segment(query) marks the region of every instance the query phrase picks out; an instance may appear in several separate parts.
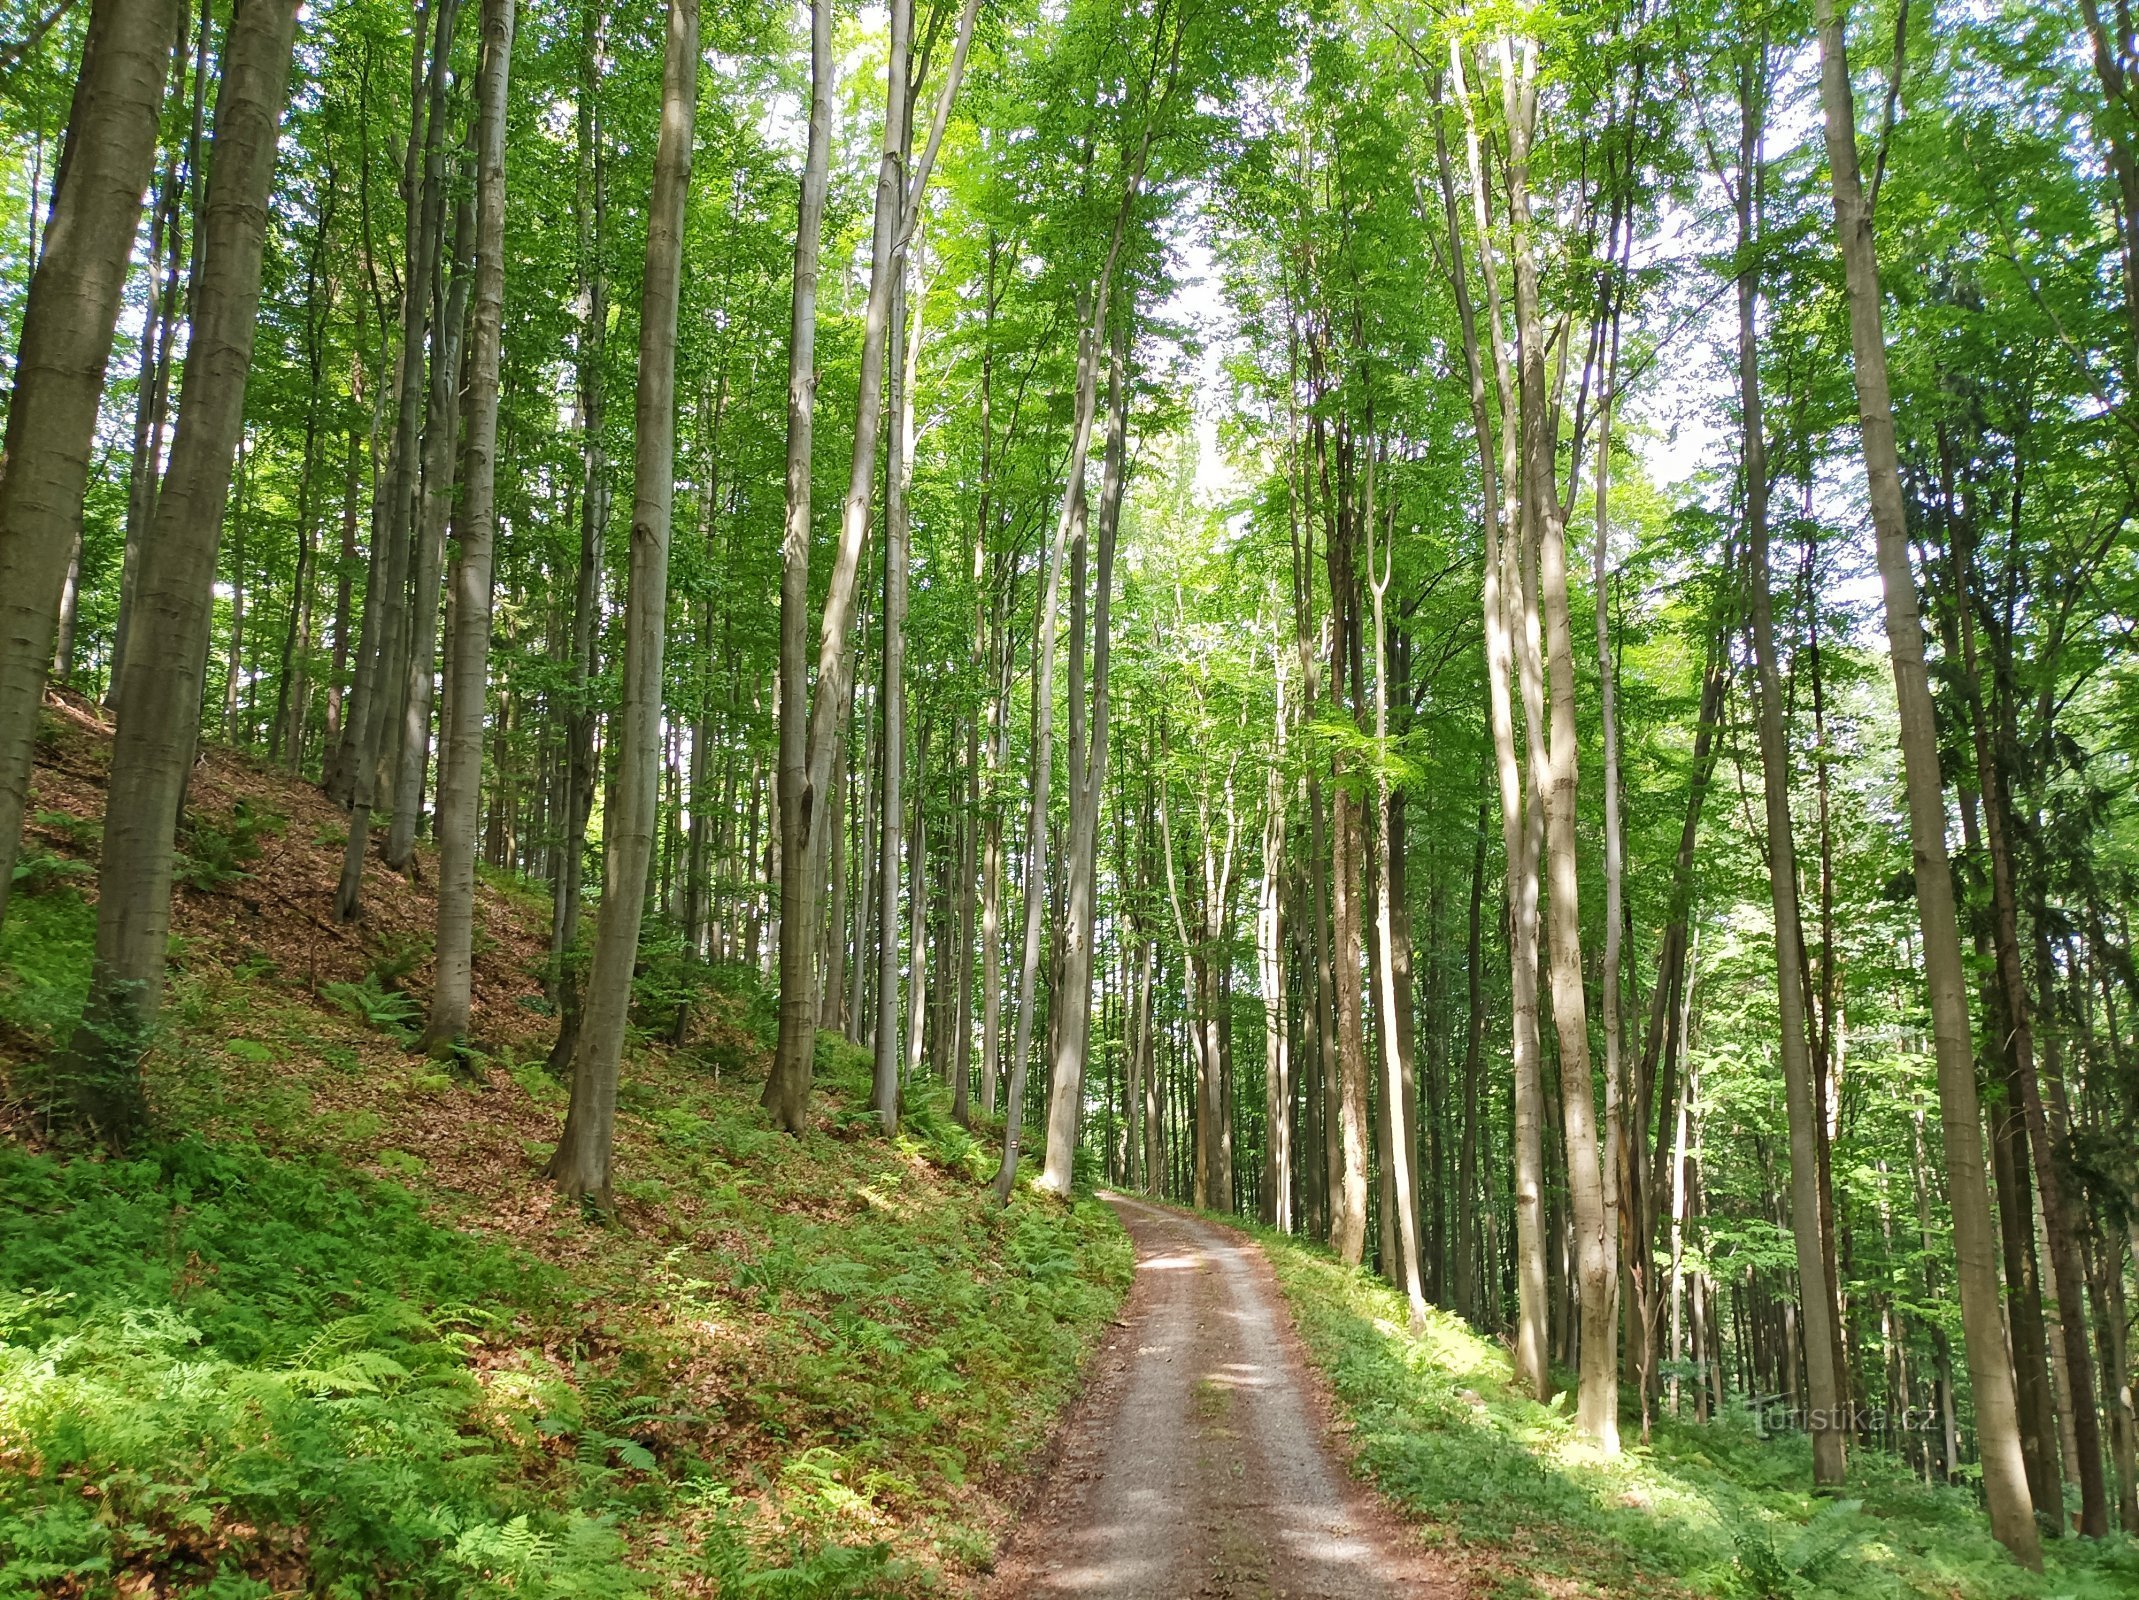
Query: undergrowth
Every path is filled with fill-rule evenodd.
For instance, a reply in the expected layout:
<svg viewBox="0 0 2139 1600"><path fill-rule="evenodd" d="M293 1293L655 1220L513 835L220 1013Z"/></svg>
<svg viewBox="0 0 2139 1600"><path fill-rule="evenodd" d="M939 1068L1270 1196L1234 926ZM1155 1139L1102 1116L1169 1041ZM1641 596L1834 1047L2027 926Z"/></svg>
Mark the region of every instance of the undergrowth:
<svg viewBox="0 0 2139 1600"><path fill-rule="evenodd" d="M620 1103L616 1214L590 1220L542 1180L567 1093L539 1064L548 1038L526 952L542 948L544 901L501 896L520 952L478 956L499 998L487 1049L451 1074L406 1053L421 947L382 931L332 969L252 918L274 895L200 901L146 1066L156 1140L124 1161L0 1140L0 1599L140 1593L385 1599L733 1594L799 1600L959 1591L987 1567L1013 1490L1127 1286L1132 1251L1105 1208L1018 1195L1007 1209L988 1203L991 1134L960 1128L934 1084L915 1085L896 1140L867 1111L868 1058L828 1035L819 1048L817 1122L798 1139L774 1132L757 1104L774 1006L753 975L663 953L641 987ZM41 872L15 896L0 943L0 1055L18 1106L81 1005L94 922L75 871ZM211 897L266 871L333 877L334 853L301 818L313 801L294 787L193 829ZM690 1011L689 1044L669 1046L679 1003ZM243 936L218 942L209 916L231 918Z"/></svg>
<svg viewBox="0 0 2139 1600"><path fill-rule="evenodd" d="M1629 1439L1620 1457L1606 1460L1579 1438L1566 1414L1517 1393L1507 1353L1451 1313L1433 1310L1423 1334L1411 1335L1403 1299L1378 1279L1296 1239L1264 1231L1261 1236L1311 1358L1327 1373L1352 1427L1358 1465L1386 1493L1423 1521L1435 1542L1463 1545L1468 1563L1487 1565L1496 1597L1575 1593L1714 1596L1719 1600L2106 1600L2139 1594L2139 1549L2124 1536L2097 1544L2053 1540L2047 1577L2030 1575L2007 1558L1967 1490L1924 1484L1891 1459L1868 1451L1854 1455L1846 1497L1813 1496L1809 1448L1801 1436L1760 1437L1750 1416L1730 1415L1709 1423L1660 1418L1646 1448Z"/></svg>

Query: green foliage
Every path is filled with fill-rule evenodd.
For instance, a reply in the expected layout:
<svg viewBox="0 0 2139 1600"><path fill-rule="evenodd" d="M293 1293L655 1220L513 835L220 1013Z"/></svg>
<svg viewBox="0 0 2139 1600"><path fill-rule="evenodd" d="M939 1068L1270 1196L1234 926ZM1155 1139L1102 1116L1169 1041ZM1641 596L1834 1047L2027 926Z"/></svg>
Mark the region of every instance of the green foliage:
<svg viewBox="0 0 2139 1600"><path fill-rule="evenodd" d="M404 1043L412 1041L421 1015L420 1007L412 997L400 991L385 988L374 973L367 973L361 982L335 982L322 985L319 991L321 997L373 1029L386 1033Z"/></svg>
<svg viewBox="0 0 2139 1600"><path fill-rule="evenodd" d="M182 1585L233 1594L243 1579L301 1570L310 1589L330 1594L478 1595L612 1596L633 1592L615 1532L601 1516L545 1504L524 1479L531 1460L500 1425L468 1358L508 1312L554 1291L538 1268L427 1222L413 1197L330 1165L275 1161L251 1150L180 1141L126 1162L59 1161L0 1150L0 1429L18 1452L0 1476L0 1595L28 1595L58 1584L107 1595L119 1574L150 1560Z"/></svg>
<svg viewBox="0 0 2139 1600"><path fill-rule="evenodd" d="M0 925L0 1020L46 1045L55 1044L79 1017L87 993L95 936L95 910L70 886L41 893L19 894L11 898L5 923Z"/></svg>
<svg viewBox="0 0 2139 1600"><path fill-rule="evenodd" d="M1265 1232L1265 1245L1310 1356L1328 1373L1353 1427L1360 1463L1381 1487L1449 1539L1499 1562L1516 1592L1530 1592L1531 1575L1621 1592L1682 1592L1724 1600L2009 1600L2023 1595L2111 1600L2139 1584L2139 1551L2128 1538L2051 1544L2049 1576L2040 1580L2016 1566L1991 1537L1972 1493L1919 1482L1894 1460L1865 1450L1851 1460L1852 1498L1828 1500L1810 1494L1809 1447L1801 1435L1763 1439L1750 1415L1733 1412L1710 1424L1660 1417L1651 1442L1605 1460L1580 1440L1565 1415L1516 1392L1506 1352L1448 1313L1433 1311L1423 1334L1411 1336L1402 1299L1380 1281L1294 1239Z"/></svg>
<svg viewBox="0 0 2139 1600"><path fill-rule="evenodd" d="M226 821L218 823L196 813L188 813L183 847L174 853L174 880L181 886L203 893L219 893L252 876L243 868L259 858L262 839L279 834L287 824L287 816L240 797Z"/></svg>

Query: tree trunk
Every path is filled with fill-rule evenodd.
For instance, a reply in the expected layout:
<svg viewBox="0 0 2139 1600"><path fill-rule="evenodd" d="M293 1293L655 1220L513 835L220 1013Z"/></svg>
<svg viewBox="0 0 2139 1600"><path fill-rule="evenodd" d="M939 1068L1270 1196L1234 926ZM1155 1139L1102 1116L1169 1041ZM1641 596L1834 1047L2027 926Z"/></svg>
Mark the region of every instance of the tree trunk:
<svg viewBox="0 0 2139 1600"><path fill-rule="evenodd" d="M474 206L465 195L456 205L451 288L443 292L434 338L424 436L413 595L412 642L403 696L403 713L391 826L383 860L396 871L408 869L422 809L422 793L428 766L436 664L441 571L448 519L454 496L456 425L460 415L461 350L469 300L475 242Z"/></svg>
<svg viewBox="0 0 2139 1600"><path fill-rule="evenodd" d="M832 52L832 0L811 0L811 88L806 157L798 207L789 356L786 469L779 626L777 794L779 885L784 922L806 923L809 819L806 661L811 539L811 470L816 374L814 357L820 245L827 190L835 64ZM779 1035L762 1102L776 1126L795 1134L805 1128L815 1046L815 1013L809 939L798 929L792 938L783 935L779 950Z"/></svg>
<svg viewBox="0 0 2139 1600"><path fill-rule="evenodd" d="M88 1000L62 1073L77 1125L118 1147L140 1133L146 1116L140 1067L162 996L168 940L174 833L201 709L204 652L212 610L217 548L242 418L257 319L267 211L296 30L295 0L238 0L228 31L216 111L212 167L200 223L202 239L178 425L139 579L134 638L113 754L101 861L96 944ZM147 45L159 77L168 16Z"/></svg>
<svg viewBox="0 0 2139 1600"><path fill-rule="evenodd" d="M578 558L572 610L570 678L566 697L562 835L552 901L550 983L560 1025L547 1060L547 1071L563 1077L576 1054L581 1020L582 967L578 954L587 835L599 776L595 749L597 714L594 696L610 496L604 425L604 356L608 307L606 264L607 171L599 118L600 67L604 52L604 15L599 4L589 3L583 18L577 124L577 188L575 198L582 311L575 374L582 472Z"/></svg>
<svg viewBox="0 0 2139 1600"><path fill-rule="evenodd" d="M1924 963L1931 1004L1949 1195L1959 1273L1966 1354L1976 1409L1984 1486L1994 1533L2025 1566L2041 1571L2041 1551L2021 1455L2012 1375L2001 1322L1970 1023L1947 845L1943 780L1894 435L1875 242L1857 161L1854 103L1837 0L1814 0L1822 67L1821 94L1837 229L1844 261L1861 429L1896 691Z"/></svg>
<svg viewBox="0 0 2139 1600"><path fill-rule="evenodd" d="M347 730L351 822L336 899L337 920L351 921L358 915L371 824L382 782L390 783L400 700L406 673L410 538L415 506L420 425L424 406L424 348L429 327L432 269L443 228L442 136L447 100L447 74L458 0L431 0L419 15L412 52L411 127L403 174L409 259L403 297L401 341L395 380L394 430L383 491L374 501L370 579ZM422 40L427 19L433 25L427 91Z"/></svg>
<svg viewBox="0 0 2139 1600"><path fill-rule="evenodd" d="M1373 491L1370 477L1366 514L1368 577L1372 589L1375 663L1375 737L1379 760L1379 812L1384 821L1376 900L1376 967L1384 1118L1388 1125L1388 1176L1396 1216L1382 1220L1385 1232L1393 1228L1394 1282L1407 1298L1413 1331L1424 1330L1426 1301L1421 1277L1412 1100L1402 1045L1407 1023L1399 1008L1396 938L1393 910L1401 869L1394 861L1401 834L1387 826L1395 807L1388 771L1388 695L1385 597L1393 570L1393 514L1387 568L1375 570Z"/></svg>
<svg viewBox="0 0 2139 1600"><path fill-rule="evenodd" d="M618 1083L657 811L664 643L675 452L675 372L684 218L692 161L700 63L698 0L671 0L667 15L661 109L643 280L635 422L634 505L630 547L622 706L617 721L619 782L616 809L605 831L605 872L592 967L566 1122L548 1171L566 1195L608 1210Z"/></svg>
<svg viewBox="0 0 2139 1600"><path fill-rule="evenodd" d="M1741 270L1737 282L1739 387L1744 434L1742 466L1753 644L1758 684L1758 734L1764 786L1769 880L1774 917L1776 974L1790 1151L1790 1218L1796 1253L1808 1381L1814 1482L1831 1488L1845 1481L1848 1421L1842 1414L1843 1378L1833 1362L1839 1308L1828 1272L1820 1219L1824 1211L1818 1155L1819 1118L1807 1032L1797 861L1789 797L1790 764L1774 635L1769 520L1770 481L1760 383L1757 323L1760 289L1756 255L1757 203L1764 188L1764 68L1740 68L1741 141L1736 204Z"/></svg>
<svg viewBox="0 0 2139 1600"><path fill-rule="evenodd" d="M1537 1011L1538 864L1544 826L1533 773L1526 782L1517 747L1514 719L1515 644L1511 622L1517 606L1517 533L1503 510L1501 484L1511 478L1517 423L1505 363L1498 275L1489 249L1488 190L1473 107L1464 83L1461 48L1451 45L1451 74L1465 118L1473 229L1486 292L1487 332L1481 337L1467 283L1466 242L1444 137L1436 121L1436 152L1450 252L1451 278L1463 336L1482 487L1483 576L1482 595L1489 716L1499 793L1506 870L1510 987L1517 1313L1514 1356L1517 1379L1540 1400L1550 1399L1543 1188L1541 1044ZM1483 372L1490 353L1498 402L1498 438Z"/></svg>
<svg viewBox="0 0 2139 1600"><path fill-rule="evenodd" d="M123 288L157 145L160 109L181 11L171 0L98 0L92 8L64 151L54 185L44 251L33 272L24 309L0 472L0 788L0 918L4 916L19 844L47 672L53 659L58 610L80 535L91 448Z"/></svg>
<svg viewBox="0 0 2139 1600"><path fill-rule="evenodd" d="M471 1009L475 870L493 597L493 569L497 513L496 466L504 287L505 153L515 0L483 0L477 94L474 298L469 344L464 496L456 520L459 545L451 582L453 626L446 659L444 717L441 731L436 830L439 852L433 996L422 1048L434 1057L451 1054L467 1035Z"/></svg>
<svg viewBox="0 0 2139 1600"><path fill-rule="evenodd" d="M1115 318L1110 367L1108 429L1104 447L1098 529L1089 722L1082 730L1073 725L1069 749L1068 914L1064 931L1061 986L1054 997L1062 1012L1062 1028L1053 1063L1041 1188L1065 1197L1071 1190L1075 1152L1082 1121L1085 1076L1089 1053L1098 830L1108 758L1109 619L1117 532L1127 470L1126 443L1133 305L1125 299Z"/></svg>
<svg viewBox="0 0 2139 1600"><path fill-rule="evenodd" d="M878 1010L871 1103L887 1133L896 1132L899 1114L900 1064L898 1013L899 983L899 839L904 826L905 711L905 643L911 542L906 454L911 360L902 359L891 369L889 403L892 430L885 476L885 548L881 712L884 781L880 799L879 928ZM892 0L890 73L894 81L886 114L895 120L887 133L887 168L902 172L909 135L905 124L907 56L911 22L911 0ZM882 339L905 352L907 312L905 254L895 251L889 262L888 330ZM910 983L918 996L921 982L922 949L914 940ZM912 862L911 890L917 905L926 898L919 860ZM867 463L873 480L875 451L872 443ZM875 400L865 386L864 398L873 415ZM922 837L917 819L913 840Z"/></svg>

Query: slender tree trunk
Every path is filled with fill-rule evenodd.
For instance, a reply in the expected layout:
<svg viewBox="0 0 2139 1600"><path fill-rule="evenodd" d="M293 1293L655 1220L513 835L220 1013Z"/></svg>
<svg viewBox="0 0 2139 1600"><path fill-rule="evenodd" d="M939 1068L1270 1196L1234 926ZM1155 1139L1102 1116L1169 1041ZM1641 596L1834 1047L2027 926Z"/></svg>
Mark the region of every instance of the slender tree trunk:
<svg viewBox="0 0 2139 1600"><path fill-rule="evenodd" d="M605 16L599 3L590 0L583 14L577 124L577 212L581 308L576 367L576 405L581 451L579 550L572 609L570 678L566 696L563 822L559 867L553 890L550 981L560 1025L546 1064L552 1075L564 1076L576 1054L581 1020L582 971L578 953L587 836L599 775L596 753L597 708L594 699L610 496L604 425L604 356L608 307L606 256L607 185L599 111Z"/></svg>
<svg viewBox="0 0 2139 1600"><path fill-rule="evenodd" d="M785 496L779 629L777 793L779 886L784 928L790 920L799 925L793 938L783 936L779 951L779 1036L762 1103L780 1128L796 1134L805 1128L816 1038L809 939L800 931L807 920L809 818L806 661L811 539L811 468L816 378L814 351L820 244L827 191L835 64L832 52L832 0L811 0L811 92L805 165L799 199L790 332Z"/></svg>
<svg viewBox="0 0 2139 1600"><path fill-rule="evenodd" d="M1272 648L1274 686L1273 753L1266 784L1261 877L1258 896L1257 937L1258 974L1264 1013L1265 1061L1265 1142L1263 1220L1282 1233L1296 1232L1293 1179L1293 1071L1285 967L1287 931L1283 914L1286 824L1284 769L1287 757L1287 708L1281 648Z"/></svg>
<svg viewBox="0 0 2139 1600"><path fill-rule="evenodd" d="M891 369L889 402L892 432L886 466L884 602L881 703L884 781L880 799L879 927L878 1015L871 1103L888 1134L897 1130L901 1081L898 1016L899 980L899 840L904 824L905 711L905 643L910 557L910 521L907 504L907 385L911 377L911 360L900 360ZM891 72L900 80L894 87L887 115L904 117L906 58L911 19L911 0L892 0ZM907 303L904 254L895 252L887 270L891 273L886 341L903 352L906 342ZM907 132L896 125L886 139L903 173ZM918 938L912 946L910 985L919 996L923 955ZM917 905L926 898L920 862L913 861L910 890ZM917 822L913 836L917 843L922 835ZM873 477L874 449L868 461ZM864 395L873 410L874 395Z"/></svg>
<svg viewBox="0 0 2139 1600"><path fill-rule="evenodd" d="M347 922L358 916L371 826L382 783L390 785L400 695L406 671L410 538L415 506L420 425L424 406L424 350L429 327L432 269L443 226L442 142L449 58L459 0L430 0L418 15L412 50L411 127L403 174L409 258L403 292L401 339L394 384L394 429L382 494L374 501L370 577L348 726L351 821L336 898L336 919ZM427 21L433 29L427 81L423 40Z"/></svg>
<svg viewBox="0 0 2139 1600"><path fill-rule="evenodd" d="M1383 1228L1392 1231L1396 1263L1395 1284L1407 1297L1413 1331L1424 1330L1426 1306L1419 1241L1412 1100L1401 1045L1407 1024L1399 1009L1396 938L1393 911L1401 869L1393 862L1401 834L1386 825L1395 808L1386 759L1379 763L1379 811L1384 823L1376 901L1377 992L1380 1010L1378 1035L1383 1067L1382 1090L1388 1127L1388 1172L1396 1216L1384 1216ZM1387 638L1385 600L1394 562L1392 517L1387 567L1375 570L1372 488L1366 512L1368 576L1372 591L1375 663L1375 736L1377 748L1386 756L1388 737Z"/></svg>
<svg viewBox="0 0 2139 1600"><path fill-rule="evenodd" d="M1062 503L1050 549L1033 650L1034 695L1030 789L1027 828L1022 951L1018 992L1019 1003L1005 1115L1003 1153L992 1189L998 1205L1007 1204L1016 1180L1026 1085L1038 999L1040 945L1046 900L1047 843L1052 760L1053 684L1062 571L1087 463L1096 402L1097 343L1104 324L1107 290L1128 209L1125 201L1095 298L1094 314L1081 330L1071 440Z"/></svg>
<svg viewBox="0 0 2139 1600"><path fill-rule="evenodd" d="M493 570L497 514L496 467L504 288L505 147L515 0L483 0L477 90L474 292L469 345L464 497L457 516L458 550L452 577L453 630L447 649L444 718L441 733L436 831L439 853L433 996L422 1048L436 1057L450 1054L467 1035L471 1009L475 873L493 598ZM609 878L611 888L639 880Z"/></svg>
<svg viewBox="0 0 2139 1600"><path fill-rule="evenodd" d="M1039 1187L1066 1196L1072 1184L1075 1151L1081 1126L1089 1048L1099 811L1103 802L1108 752L1109 621L1117 529L1126 476L1127 415L1130 386L1128 372L1133 306L1125 300L1115 318L1109 380L1108 429L1104 445L1092 633L1091 700L1088 727L1073 727L1069 748L1068 916L1064 929L1061 984L1054 997L1062 1012L1062 1026L1052 1069L1044 1164Z"/></svg>
<svg viewBox="0 0 2139 1600"><path fill-rule="evenodd" d="M1747 263L1737 279L1739 388L1744 439L1742 464L1752 632L1758 684L1758 731L1764 786L1769 878L1774 917L1776 973L1790 1150L1790 1217L1796 1252L1808 1382L1814 1483L1839 1486L1846 1477L1847 1420L1842 1414L1843 1382L1832 1361L1839 1308L1828 1272L1821 1226L1823 1212L1817 1144L1820 1133L1807 1031L1796 847L1789 800L1790 759L1784 723L1782 687L1774 636L1769 521L1770 480L1759 368L1757 320L1761 288L1755 258L1757 209L1764 183L1764 68L1747 64L1740 73L1741 143L1736 203L1741 261Z"/></svg>
<svg viewBox="0 0 2139 1600"><path fill-rule="evenodd" d="M140 1067L162 996L168 939L174 833L201 708L204 651L212 610L216 557L252 358L268 205L296 29L295 0L238 0L228 28L215 120L213 163L201 218L202 243L177 431L140 575L135 632L109 784L91 984L80 1027L61 1069L75 1122L116 1147L140 1133L146 1116ZM152 59L143 69L160 78L168 15L145 46Z"/></svg>
<svg viewBox="0 0 2139 1600"><path fill-rule="evenodd" d="M0 472L0 918L4 915L19 844L38 725L63 589L80 536L91 448L124 283L156 150L161 102L181 12L173 0L96 0L92 7L62 160L54 181L48 229L25 302Z"/></svg>
<svg viewBox="0 0 2139 1600"><path fill-rule="evenodd" d="M1525 689L1533 741L1533 767L1543 774L1549 888L1547 929L1572 1232L1571 1285L1578 1303L1580 1379L1576 1425L1608 1452L1618 1449L1616 1329L1611 1309L1615 1277L1596 1121L1578 904L1576 716L1564 525L1555 486L1554 432L1540 294L1530 235L1529 158L1536 103L1536 44L1501 42L1500 59L1509 146L1507 160L1523 444L1523 524L1525 540L1536 539L1536 606L1525 610L1542 621L1550 692L1549 741L1541 756L1536 747L1536 701Z"/></svg>
<svg viewBox="0 0 2139 1600"><path fill-rule="evenodd" d="M618 1082L657 814L664 648L675 449L675 373L684 221L693 152L700 61L698 0L669 0L660 120L642 290L635 426L634 503L630 542L623 700L617 723L619 780L616 810L605 829L605 872L592 967L566 1122L548 1171L566 1195L608 1209Z"/></svg>
<svg viewBox="0 0 2139 1600"><path fill-rule="evenodd" d="M1900 481L1887 368L1875 241L1857 162L1854 103L1837 0L1814 0L1822 69L1822 102L1838 235L1844 260L1860 421L1896 689L1924 963L1931 1004L1949 1197L1958 1262L1966 1353L1977 1418L1984 1487L1994 1534L2030 1569L2041 1571L2041 1552L2021 1456L2012 1373L2001 1324L1970 1022L1945 831L1946 819L1938 741Z"/></svg>
<svg viewBox="0 0 2139 1600"><path fill-rule="evenodd" d="M1481 335L1467 283L1466 245L1450 161L1437 119L1436 150L1450 250L1451 278L1462 328L1483 495L1483 608L1489 718L1501 806L1502 837L1506 864L1513 1097L1513 1158L1517 1307L1514 1354L1517 1377L1536 1398L1549 1399L1552 1390L1548 1356L1542 1140L1542 1085L1537 997L1538 863L1544 825L1533 772L1527 781L1518 755L1514 719L1515 643L1511 623L1518 601L1515 522L1504 515L1501 485L1511 478L1517 425L1504 354L1498 270L1492 258L1486 180L1473 106L1465 86L1460 45L1451 44L1450 73L1465 116L1474 241L1486 290L1487 330ZM1488 352L1496 379L1498 438L1484 373Z"/></svg>
<svg viewBox="0 0 2139 1600"><path fill-rule="evenodd" d="M181 302L182 212L189 214L195 247L193 264L197 269L203 177L203 148L213 0L202 0L192 62L189 128L182 155L175 149L166 162L159 201L165 260L163 288L150 320L155 323L153 358L148 350L150 330L144 323L143 413L137 417L136 450L132 467L110 678L105 699L106 709L116 710L143 544L147 536L164 463L175 338ZM183 0L172 60L169 94L177 93L187 74Z"/></svg>
<svg viewBox="0 0 2139 1600"><path fill-rule="evenodd" d="M408 869L422 810L422 793L429 762L441 573L448 518L454 495L456 424L460 414L461 351L470 293L475 239L474 204L465 197L456 206L451 289L444 291L434 339L424 437L413 596L412 642L403 696L403 722L398 753L392 819L383 860L396 871Z"/></svg>
<svg viewBox="0 0 2139 1600"><path fill-rule="evenodd" d="M774 1062L764 1101L781 1127L799 1132L806 1105L815 1039L816 985L812 948L827 849L818 814L830 784L832 761L851 687L859 567L870 518L892 293L903 267L925 188L965 63L979 0L967 0L926 147L909 176L905 166L910 136L908 63L912 0L892 0L884 140L878 171L870 281L859 362L855 432L840 533L820 624L814 698L804 680L806 664L783 628L781 726L784 753L790 715L796 719L801 766L781 794L781 1004ZM807 598L807 542L797 557L805 567L801 599Z"/></svg>

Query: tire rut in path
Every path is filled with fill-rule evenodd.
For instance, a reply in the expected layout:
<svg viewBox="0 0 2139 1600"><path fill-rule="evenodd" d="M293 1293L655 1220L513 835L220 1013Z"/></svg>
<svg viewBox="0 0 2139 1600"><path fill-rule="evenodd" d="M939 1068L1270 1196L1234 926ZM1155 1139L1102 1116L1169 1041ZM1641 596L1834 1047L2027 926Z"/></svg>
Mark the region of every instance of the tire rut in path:
<svg viewBox="0 0 2139 1600"><path fill-rule="evenodd" d="M1029 1596L1067 1600L1456 1600L1466 1585L1347 1472L1328 1443L1325 1411L1266 1262L1249 1240L1182 1213L1108 1193L1136 1248L1136 1278L1121 1321L1098 1358L1092 1383L1064 1426L1052 1467L986 1592L995 1600Z"/></svg>

